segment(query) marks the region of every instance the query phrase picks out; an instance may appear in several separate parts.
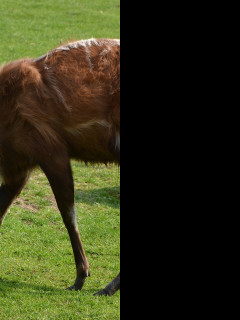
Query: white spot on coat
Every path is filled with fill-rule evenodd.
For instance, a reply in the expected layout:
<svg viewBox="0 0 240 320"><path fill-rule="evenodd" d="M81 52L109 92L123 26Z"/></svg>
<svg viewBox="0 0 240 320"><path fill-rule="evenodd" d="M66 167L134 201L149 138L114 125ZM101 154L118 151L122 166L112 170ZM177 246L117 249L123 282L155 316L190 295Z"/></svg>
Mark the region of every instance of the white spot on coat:
<svg viewBox="0 0 240 320"><path fill-rule="evenodd" d="M66 128L67 131L74 135L80 134L84 132L84 130L88 130L95 126L99 126L108 129L111 127L110 123L105 120L97 119L93 119L87 122L83 123L82 123L70 128Z"/></svg>

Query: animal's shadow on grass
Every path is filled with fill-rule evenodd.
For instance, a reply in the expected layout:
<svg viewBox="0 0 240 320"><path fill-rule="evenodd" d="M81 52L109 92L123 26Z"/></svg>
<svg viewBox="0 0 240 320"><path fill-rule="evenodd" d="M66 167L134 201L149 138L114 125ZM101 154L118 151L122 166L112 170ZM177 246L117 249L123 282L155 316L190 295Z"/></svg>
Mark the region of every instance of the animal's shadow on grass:
<svg viewBox="0 0 240 320"><path fill-rule="evenodd" d="M25 290L33 292L41 292L56 293L56 291L60 291L60 289L55 289L47 286L35 285L29 283L25 283L23 282L10 280L0 279L0 293L9 291L18 290Z"/></svg>
<svg viewBox="0 0 240 320"><path fill-rule="evenodd" d="M78 293L75 291L70 291L63 288L63 289L52 287L51 287L44 285L40 285L29 283L22 282L18 281L8 280L0 278L0 296L1 298L1 294L5 294L9 292L19 291L23 292L24 291L29 293L33 295L40 295L44 293L44 295L55 296L58 294L68 293L71 294ZM94 290L83 289L82 293L93 295L96 292L97 288Z"/></svg>
<svg viewBox="0 0 240 320"><path fill-rule="evenodd" d="M94 205L99 204L107 206L118 209L120 206L120 187L114 187L110 188L105 188L97 189L85 190L77 189L75 192L75 198L76 202L89 204L90 205Z"/></svg>

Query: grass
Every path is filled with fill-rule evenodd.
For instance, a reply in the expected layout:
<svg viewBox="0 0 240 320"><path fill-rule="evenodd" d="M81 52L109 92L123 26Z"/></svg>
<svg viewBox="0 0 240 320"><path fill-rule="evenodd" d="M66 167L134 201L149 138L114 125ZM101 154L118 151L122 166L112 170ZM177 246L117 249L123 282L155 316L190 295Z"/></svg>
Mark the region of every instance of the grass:
<svg viewBox="0 0 240 320"><path fill-rule="evenodd" d="M36 171L32 176L27 186L11 208L3 226L0 230L0 239L1 243L0 252L0 319L79 319L119 319L119 303L120 297L119 293L110 298L92 296L99 289L104 287L108 282L116 276L119 270L119 233L120 229L119 220L119 169L115 166L107 168L103 166L91 167L85 167L85 165L74 162L72 164L75 178L76 200L76 206L78 214L78 220L86 253L90 262L92 275L86 282L82 292L69 292L62 290L73 283L75 276L75 266L69 239L59 214L47 180L41 171Z"/></svg>
<svg viewBox="0 0 240 320"><path fill-rule="evenodd" d="M0 63L24 57L40 56L54 47L67 40L78 39L87 39L93 37L100 38L104 37L113 38L120 38L120 13L119 0L28 0L0 0L0 7L1 16L0 23L1 36L0 41Z"/></svg>
<svg viewBox="0 0 240 320"><path fill-rule="evenodd" d="M0 320L32 319L37 320L65 319L101 319L114 320L120 318L120 292L111 298L105 297L93 297L94 293L103 287L116 276L120 268L120 219L119 215L120 199L119 181L120 177L119 168L112 166L108 167L98 166L94 167L72 162L75 180L76 200L76 206L78 214L78 221L85 250L91 266L91 275L81 292L68 292L63 289L73 284L75 277L75 266L70 242L58 211L50 188L47 180L40 170L35 171L21 195L11 208L0 231ZM92 37L99 37L120 38L120 15L119 0L38 0L0 0L0 7L1 16L0 23L0 64L24 57L36 57L43 54L60 43L72 39L84 39Z"/></svg>

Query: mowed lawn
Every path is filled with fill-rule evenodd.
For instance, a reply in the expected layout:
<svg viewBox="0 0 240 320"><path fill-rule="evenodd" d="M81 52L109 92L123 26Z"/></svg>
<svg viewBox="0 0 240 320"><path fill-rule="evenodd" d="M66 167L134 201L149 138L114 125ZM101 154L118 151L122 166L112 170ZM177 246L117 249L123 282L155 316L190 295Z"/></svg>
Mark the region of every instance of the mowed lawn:
<svg viewBox="0 0 240 320"><path fill-rule="evenodd" d="M112 297L93 297L94 293L103 287L116 276L120 268L120 169L115 166L106 167L103 165L89 166L73 161L72 165L75 179L76 205L79 226L85 250L91 266L91 277L87 279L82 292L71 292L63 290L74 283L75 277L75 266L70 242L47 180L39 169L34 172L22 193L11 208L0 230L0 320L31 319L35 320L66 319L106 319L111 320L120 319L120 292ZM0 65L9 61L25 57L38 57L59 44L74 39L84 39L95 37L120 38L120 9L119 0L14 0L0 0Z"/></svg>

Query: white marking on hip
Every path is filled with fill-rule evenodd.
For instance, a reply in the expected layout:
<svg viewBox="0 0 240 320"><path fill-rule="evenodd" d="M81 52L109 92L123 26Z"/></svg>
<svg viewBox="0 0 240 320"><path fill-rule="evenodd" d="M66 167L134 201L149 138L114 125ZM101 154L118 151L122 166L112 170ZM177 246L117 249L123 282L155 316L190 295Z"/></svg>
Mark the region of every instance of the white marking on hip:
<svg viewBox="0 0 240 320"><path fill-rule="evenodd" d="M56 51L67 50L65 51L72 49L76 49L79 47L90 47L95 45L96 46L101 46L105 45L110 46L120 45L120 40L118 39L101 39L97 40L93 38L92 39L76 41L76 42L69 43L54 50Z"/></svg>
<svg viewBox="0 0 240 320"><path fill-rule="evenodd" d="M42 60L47 60L48 56L51 56L53 53L61 51L69 51L72 49L77 49L80 47L82 47L86 49L86 53L88 57L87 59L89 60L90 67L92 70L92 66L89 48L92 46L98 46L102 47L106 46L108 48L104 50L111 50L111 47L116 46L120 46L120 40L118 39L98 39L92 38L92 39L76 41L67 44L59 47L40 57L35 59L34 61L36 62Z"/></svg>

